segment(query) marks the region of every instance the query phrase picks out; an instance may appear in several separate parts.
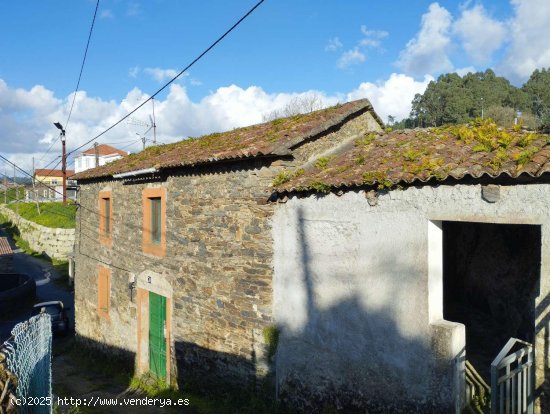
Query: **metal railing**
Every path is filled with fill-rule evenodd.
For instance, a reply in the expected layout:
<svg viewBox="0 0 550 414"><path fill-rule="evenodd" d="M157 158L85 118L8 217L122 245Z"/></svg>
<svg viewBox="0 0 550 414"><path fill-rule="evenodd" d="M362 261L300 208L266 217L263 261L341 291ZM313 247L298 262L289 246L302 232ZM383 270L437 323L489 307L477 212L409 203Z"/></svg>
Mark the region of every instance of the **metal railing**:
<svg viewBox="0 0 550 414"><path fill-rule="evenodd" d="M472 365L469 361L465 361L466 399L467 411L471 413L480 414L489 414L491 393L490 387Z"/></svg>
<svg viewBox="0 0 550 414"><path fill-rule="evenodd" d="M534 387L534 372L533 367L534 355L532 345L528 343L515 338L511 338L494 360L491 365L491 414L533 414Z"/></svg>

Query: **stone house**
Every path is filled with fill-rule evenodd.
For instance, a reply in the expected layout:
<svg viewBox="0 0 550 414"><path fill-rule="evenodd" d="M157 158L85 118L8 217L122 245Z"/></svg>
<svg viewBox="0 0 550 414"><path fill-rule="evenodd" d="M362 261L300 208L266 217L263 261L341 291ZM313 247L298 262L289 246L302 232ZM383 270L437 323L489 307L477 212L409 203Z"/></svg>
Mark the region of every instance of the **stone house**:
<svg viewBox="0 0 550 414"><path fill-rule="evenodd" d="M288 178L284 171L314 164L319 157L328 158L332 152L352 145L353 141L372 131L381 131L383 124L367 100L359 100L319 111L162 146L156 146L105 165L78 173L75 177L80 185L75 248L75 301L76 331L80 338L107 351L132 358L138 373L150 371L172 384L210 379L250 385L274 372L267 331L273 332L273 248L271 219L278 204L271 202L274 182L283 182Z"/></svg>

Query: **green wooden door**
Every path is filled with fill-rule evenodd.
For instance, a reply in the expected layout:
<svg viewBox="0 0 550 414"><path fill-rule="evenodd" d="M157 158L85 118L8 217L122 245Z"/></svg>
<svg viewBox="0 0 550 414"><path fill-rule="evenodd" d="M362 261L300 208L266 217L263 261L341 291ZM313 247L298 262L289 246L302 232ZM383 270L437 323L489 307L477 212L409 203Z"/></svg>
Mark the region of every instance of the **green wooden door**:
<svg viewBox="0 0 550 414"><path fill-rule="evenodd" d="M149 367L151 372L158 377L162 379L166 379L166 340L165 335L166 313L166 298L153 292L149 292Z"/></svg>

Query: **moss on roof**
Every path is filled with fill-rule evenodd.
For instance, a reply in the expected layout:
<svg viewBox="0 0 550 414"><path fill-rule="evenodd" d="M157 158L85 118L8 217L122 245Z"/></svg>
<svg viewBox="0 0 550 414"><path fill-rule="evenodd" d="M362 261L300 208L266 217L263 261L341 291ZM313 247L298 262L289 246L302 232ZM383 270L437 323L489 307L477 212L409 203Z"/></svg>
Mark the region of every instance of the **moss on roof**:
<svg viewBox="0 0 550 414"><path fill-rule="evenodd" d="M283 183L273 183L279 192L287 191L322 190L326 192L338 187L367 185L388 188L417 181L442 180L452 177L458 180L468 175L475 178L485 175L496 177L504 173L514 178L524 173L536 177L550 170L550 147L547 135L516 129L501 129L490 119L479 119L464 125L451 125L435 128L398 131L377 134L371 133L356 140L354 147L337 156L323 162L323 169L311 168Z"/></svg>
<svg viewBox="0 0 550 414"><path fill-rule="evenodd" d="M94 169L84 171L76 175L75 179L82 180L111 176L115 174L156 167L158 169L189 166L226 160L234 160L269 155L282 155L289 154L291 147L332 127L341 123L348 117L370 110L382 125L382 123L373 110L368 100L359 100L306 114L293 116L221 133L216 133L197 138L190 138L172 144L150 147L138 153L132 154L119 160Z"/></svg>

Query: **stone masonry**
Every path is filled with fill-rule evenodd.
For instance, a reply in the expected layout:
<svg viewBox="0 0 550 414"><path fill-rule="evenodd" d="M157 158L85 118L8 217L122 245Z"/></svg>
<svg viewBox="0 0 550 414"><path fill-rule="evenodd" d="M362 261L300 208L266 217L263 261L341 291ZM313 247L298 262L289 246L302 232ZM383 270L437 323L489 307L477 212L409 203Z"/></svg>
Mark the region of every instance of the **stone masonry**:
<svg viewBox="0 0 550 414"><path fill-rule="evenodd" d="M23 239L28 242L30 247L37 252L44 253L50 257L62 260L66 260L68 256L73 250L75 238L75 229L51 228L40 225L25 219L19 216L14 212L8 208L0 205L0 213L8 218L18 229Z"/></svg>

